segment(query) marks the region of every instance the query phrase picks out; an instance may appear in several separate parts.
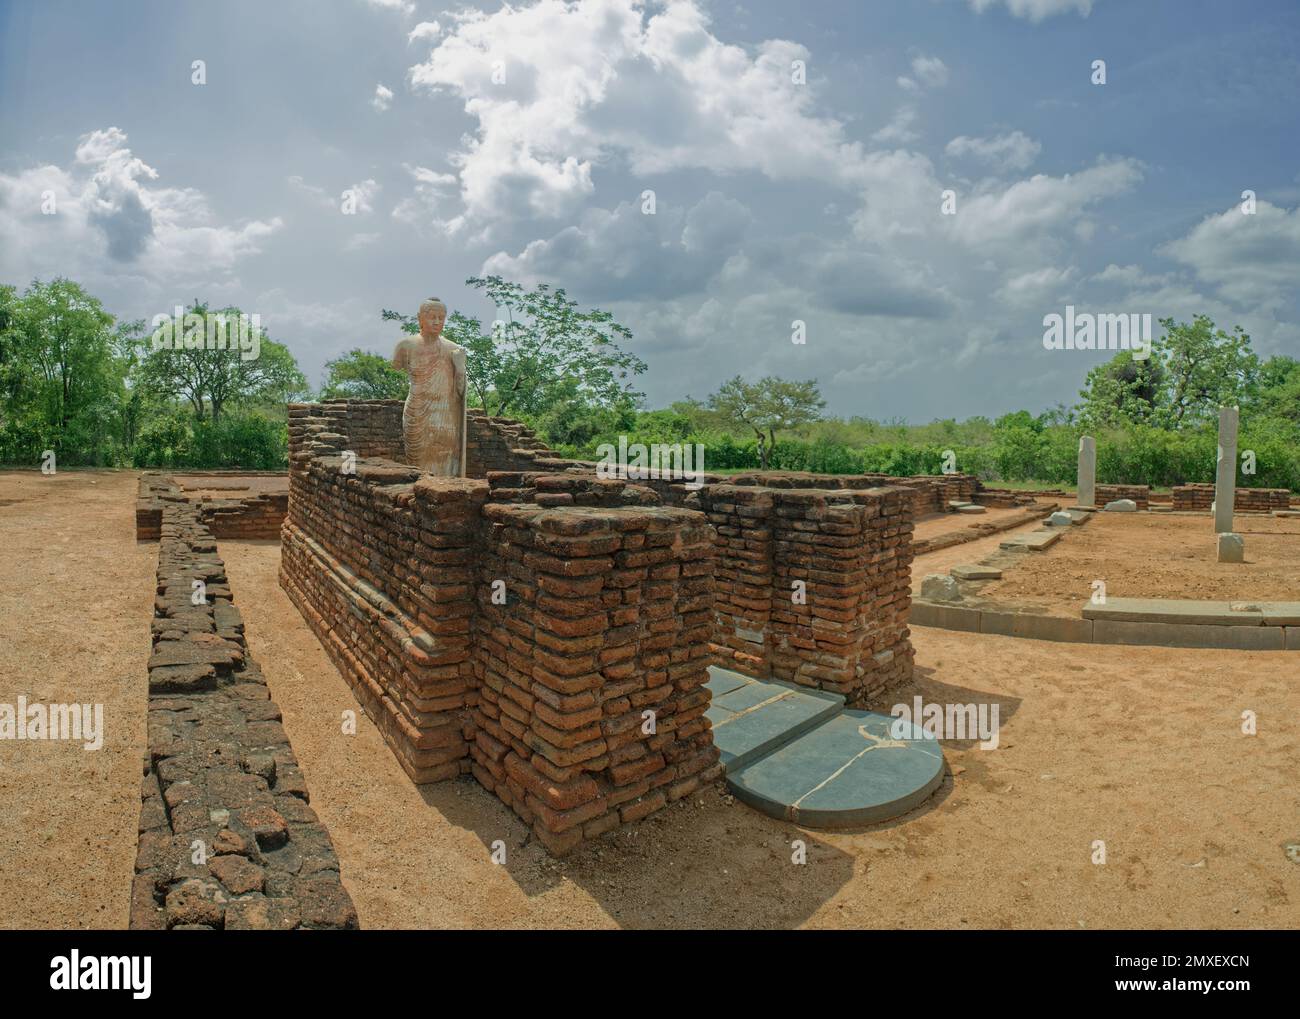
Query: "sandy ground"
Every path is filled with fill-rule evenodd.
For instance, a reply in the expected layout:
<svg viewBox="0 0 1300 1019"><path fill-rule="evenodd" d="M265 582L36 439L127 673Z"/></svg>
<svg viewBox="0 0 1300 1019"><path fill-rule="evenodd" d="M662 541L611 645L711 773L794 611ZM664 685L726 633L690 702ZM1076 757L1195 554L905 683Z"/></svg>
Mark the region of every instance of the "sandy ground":
<svg viewBox="0 0 1300 1019"><path fill-rule="evenodd" d="M1136 597L1228 600L1300 601L1300 519L1238 514L1234 525L1245 540L1245 564L1218 564L1211 515L1100 513L1085 526L1073 528L1046 553L1014 553L1008 561L1015 564L1000 581L991 582L980 591L981 598L1045 608L1050 612L1075 616L1091 595L1093 580L1104 580L1108 597ZM930 557L924 557L925 572L931 572Z"/></svg>
<svg viewBox="0 0 1300 1019"><path fill-rule="evenodd" d="M932 800L905 818L858 832L817 832L768 819L714 788L558 862L547 857L512 814L469 779L420 788L412 786L372 725L363 719L356 736L341 735L341 712L356 708L349 691L277 583L277 544L224 542L222 548L253 651L267 675L319 813L333 834L344 878L366 927L1293 927L1300 923L1300 870L1283 848L1300 840L1300 784L1295 781L1300 693L1293 656L1259 653L1075 646L917 628L917 683L889 699L999 705L1002 743L996 751L950 741L944 745L952 773ZM1239 732L1242 710L1258 715L1258 736ZM490 845L500 839L507 849L506 865L490 862ZM793 864L791 841L807 843L807 865ZM1097 839L1105 843L1106 863L1092 863ZM973 553L979 543L935 555Z"/></svg>
<svg viewBox="0 0 1300 1019"><path fill-rule="evenodd" d="M557 863L544 854L513 815L469 780L415 788L366 719L354 737L341 734L341 712L356 708L349 691L277 583L278 544L221 543L254 653L268 677L321 816L330 828L365 927L1294 927L1300 924L1300 866L1288 860L1285 845L1300 842L1299 696L1294 655L1263 653L1065 645L917 628L917 682L889 699L999 705L1002 743L995 751L949 740L944 746L952 772L934 798L907 817L861 831L822 833L768 819L713 789ZM155 546L133 541L134 478L124 474L2 474L0 478L0 699L98 700L106 704L106 748L93 754L64 744L0 743L0 926L123 926L135 843L139 759L144 737L145 671ZM996 536L918 560L918 571L930 570L942 556L963 562ZM1257 713L1258 736L1240 733L1244 710ZM490 862L490 845L500 839L507 849L505 865ZM790 861L795 838L807 845L807 864ZM1096 840L1105 842L1106 863L1093 864Z"/></svg>
<svg viewBox="0 0 1300 1019"><path fill-rule="evenodd" d="M0 740L0 927L123 927L127 922L130 880L135 854L147 692L146 666L157 546L134 542L135 473L63 471L50 478L35 472L0 471L0 702L13 705L22 694L32 703L102 703L106 733L103 748L92 752L73 742Z"/></svg>

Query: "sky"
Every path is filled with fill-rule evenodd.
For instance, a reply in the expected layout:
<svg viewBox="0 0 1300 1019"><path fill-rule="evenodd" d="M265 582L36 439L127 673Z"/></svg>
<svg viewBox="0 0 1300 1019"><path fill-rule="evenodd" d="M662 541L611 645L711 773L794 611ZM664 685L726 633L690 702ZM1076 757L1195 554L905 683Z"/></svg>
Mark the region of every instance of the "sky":
<svg viewBox="0 0 1300 1019"><path fill-rule="evenodd" d="M921 422L1072 404L1088 370L1113 352L1044 349L1044 317L1066 311L1211 319L1246 329L1260 355L1300 353L1300 5L1293 0L745 0L527 0L448 6L426 0L139 0L45 3L0 1L0 283L70 276L122 318L147 320L196 299L255 313L319 386L326 361L356 346L388 354L398 337L381 308L413 313L428 295L489 324L497 313L464 279L486 273L564 288L580 304L608 309L634 333L628 348L650 365L637 382L650 408L708 394L733 375L817 379L830 414Z"/></svg>

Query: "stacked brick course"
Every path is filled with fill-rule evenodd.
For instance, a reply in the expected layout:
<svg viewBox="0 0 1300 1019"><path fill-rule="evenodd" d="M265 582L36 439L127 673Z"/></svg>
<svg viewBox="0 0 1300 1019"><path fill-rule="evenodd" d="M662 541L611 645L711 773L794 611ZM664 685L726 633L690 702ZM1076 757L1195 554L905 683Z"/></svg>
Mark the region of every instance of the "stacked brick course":
<svg viewBox="0 0 1300 1019"><path fill-rule="evenodd" d="M1269 512L1276 509L1285 509L1289 508L1290 494L1287 489L1270 489L1237 487L1234 496L1234 512ZM1195 483L1173 487L1172 509L1176 511L1208 511L1215 500L1215 488L1213 484Z"/></svg>
<svg viewBox="0 0 1300 1019"><path fill-rule="evenodd" d="M261 673L248 654L242 627L212 535L188 502L168 498L162 506L152 655L149 661L148 749L143 778L138 850L131 898L130 927L138 929L222 928L227 929L356 928L357 914L340 878L338 862L327 831L308 804L308 790ZM195 604L195 581L204 585Z"/></svg>
<svg viewBox="0 0 1300 1019"><path fill-rule="evenodd" d="M194 501L198 519L206 524L214 537L220 539L274 539L279 537L281 526L287 514L288 492L260 492L253 494L217 499L206 499ZM145 472L139 478L136 511L136 540L157 541L160 535L164 504L191 501L191 497L171 476L156 472ZM223 476L233 476L239 472L221 472Z"/></svg>
<svg viewBox="0 0 1300 1019"><path fill-rule="evenodd" d="M1123 499L1132 500L1136 505L1138 510L1148 510L1150 501L1150 485L1096 484L1095 489L1095 498L1098 506L1103 507L1110 502Z"/></svg>
<svg viewBox="0 0 1300 1019"><path fill-rule="evenodd" d="M721 773L706 712L710 699L706 686L712 616L713 535L700 514L681 509L539 503L551 496L591 496L620 501L617 481L601 492L579 491L590 479L537 477L536 503L488 503L483 512L488 526L479 601L476 671L480 692L474 715L473 775L519 814L552 852L562 853L621 824L635 821L690 793Z"/></svg>
<svg viewBox="0 0 1300 1019"><path fill-rule="evenodd" d="M913 492L896 486L868 489L772 489L735 485L710 485L701 490L700 503L718 534L719 561L716 570L715 648L725 664L754 675L765 675L842 694L850 704L861 704L911 677L913 656L906 623L909 607Z"/></svg>
<svg viewBox="0 0 1300 1019"><path fill-rule="evenodd" d="M359 457L348 475L340 452L356 448L346 415L306 405L290 409L290 508L282 533L282 583L414 780L435 781L468 771L518 813L555 854L663 807L720 773L708 718L707 664L718 652L747 671L835 691L860 704L911 675L912 653L908 638L912 513L921 491L927 510L977 482L919 478L914 487L877 487L874 479L755 474L755 485L649 480L638 484L596 477L594 465L554 459L526 434L480 418L474 426L494 431L470 461L512 464L480 481L430 477L388 459ZM806 584L806 599L791 599L796 579ZM373 425L374 409L362 408L362 421Z"/></svg>
<svg viewBox="0 0 1300 1019"><path fill-rule="evenodd" d="M465 713L471 700L470 632L480 509L487 492L486 482L423 476L418 470L385 460L358 459L353 474L345 473L343 457L319 456L291 478L290 513L282 532L281 582L321 640L324 647L414 782L431 782L468 770L469 723Z"/></svg>

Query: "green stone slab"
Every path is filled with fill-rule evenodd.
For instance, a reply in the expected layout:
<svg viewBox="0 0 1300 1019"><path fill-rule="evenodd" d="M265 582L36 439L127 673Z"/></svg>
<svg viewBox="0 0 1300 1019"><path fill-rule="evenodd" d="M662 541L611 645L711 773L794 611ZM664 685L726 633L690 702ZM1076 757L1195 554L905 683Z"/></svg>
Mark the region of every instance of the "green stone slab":
<svg viewBox="0 0 1300 1019"><path fill-rule="evenodd" d="M940 743L906 722L913 739L894 740L890 734L895 718L870 712L846 710L757 761L729 772L727 782L733 793L745 803L773 817L815 828L856 827L885 821L912 810L930 796L943 780L945 764Z"/></svg>
<svg viewBox="0 0 1300 1019"><path fill-rule="evenodd" d="M708 669L709 678L705 684L711 692L715 702L720 697L731 691L753 682L753 678L739 673L710 665Z"/></svg>
<svg viewBox="0 0 1300 1019"><path fill-rule="evenodd" d="M804 690L769 681L754 681L746 686L724 695L707 712L713 727L714 742L719 749L723 766L728 773L770 753L835 715L842 708L843 698L835 695Z"/></svg>

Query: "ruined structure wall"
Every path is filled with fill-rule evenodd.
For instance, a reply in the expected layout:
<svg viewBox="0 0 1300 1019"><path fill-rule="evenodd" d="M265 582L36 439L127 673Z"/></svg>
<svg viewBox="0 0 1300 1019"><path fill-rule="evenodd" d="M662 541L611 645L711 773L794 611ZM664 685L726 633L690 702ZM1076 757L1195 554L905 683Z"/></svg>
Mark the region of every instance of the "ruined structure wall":
<svg viewBox="0 0 1300 1019"><path fill-rule="evenodd" d="M712 616L713 533L699 513L677 509L619 505L621 482L603 484L595 479L551 476L536 479L536 502L489 502L482 511L487 525L477 627L474 775L525 820L548 848L559 854L616 826L639 819L688 794L721 773L706 712L710 699L706 684ZM501 494L515 501L525 489L515 483Z"/></svg>
<svg viewBox="0 0 1300 1019"><path fill-rule="evenodd" d="M466 713L471 701L470 624L478 512L487 492L483 482L422 476L416 469L380 459L357 459L354 474L345 473L342 456L318 456L291 477L290 513L282 531L281 581L414 782L426 782L454 776L468 769L469 722Z"/></svg>
<svg viewBox="0 0 1300 1019"><path fill-rule="evenodd" d="M1150 501L1150 485L1095 484L1095 498L1098 506L1103 506L1110 502L1122 499L1128 499L1134 502L1138 510L1148 510Z"/></svg>
<svg viewBox="0 0 1300 1019"><path fill-rule="evenodd" d="M328 832L308 804L308 789L260 670L248 653L242 618L235 605L213 536L175 486L155 475L152 486L162 501L152 653L149 662L148 742L129 925L135 930L192 927L233 929L356 928L357 913L340 879L339 866ZM195 843L202 843L204 863L195 863ZM204 584L196 605L194 582Z"/></svg>
<svg viewBox="0 0 1300 1019"><path fill-rule="evenodd" d="M850 704L860 704L911 678L913 655L907 625L910 597L914 492L897 487L866 489L770 489L740 485L710 485L701 490L699 500L718 536L714 640L723 663L753 675L773 677L842 694Z"/></svg>
<svg viewBox="0 0 1300 1019"><path fill-rule="evenodd" d="M1287 489L1272 489L1236 487L1234 497L1234 510L1242 512L1267 512L1277 509L1289 508L1290 494ZM1208 511L1215 500L1215 485L1196 483L1173 487L1172 510Z"/></svg>

